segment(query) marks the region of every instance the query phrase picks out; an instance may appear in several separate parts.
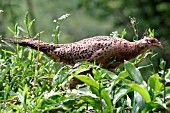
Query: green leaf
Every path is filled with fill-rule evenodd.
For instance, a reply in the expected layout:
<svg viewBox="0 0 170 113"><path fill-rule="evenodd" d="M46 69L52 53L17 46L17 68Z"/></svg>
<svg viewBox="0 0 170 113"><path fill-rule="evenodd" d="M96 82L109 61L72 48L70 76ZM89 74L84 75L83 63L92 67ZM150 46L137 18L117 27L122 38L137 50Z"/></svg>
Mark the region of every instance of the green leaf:
<svg viewBox="0 0 170 113"><path fill-rule="evenodd" d="M36 103L37 103L34 110L33 109L33 113L37 113L38 109L41 108L43 101L42 97L44 96L42 95L40 96L36 99Z"/></svg>
<svg viewBox="0 0 170 113"><path fill-rule="evenodd" d="M170 79L170 69L168 69L165 76L167 78L165 79Z"/></svg>
<svg viewBox="0 0 170 113"><path fill-rule="evenodd" d="M15 26L15 35L18 36L19 34L18 23L16 23Z"/></svg>
<svg viewBox="0 0 170 113"><path fill-rule="evenodd" d="M154 102L150 102L146 104L146 109L145 107L144 111L147 111L158 108L164 108L159 104Z"/></svg>
<svg viewBox="0 0 170 113"><path fill-rule="evenodd" d="M113 102L113 106L114 104L115 106L118 101L118 100L122 99L120 98L122 97L128 93L134 90L132 90L132 89L126 86L123 86L119 87L119 88L116 92L114 96Z"/></svg>
<svg viewBox="0 0 170 113"><path fill-rule="evenodd" d="M150 88L154 90L154 92L155 96L159 95L163 87L163 85L160 81L159 79L159 75L157 74L155 74L151 76L148 80L148 84L150 87Z"/></svg>
<svg viewBox="0 0 170 113"><path fill-rule="evenodd" d="M5 88L4 92L5 90L4 95L4 100L7 100L8 98L9 89L9 85L7 83Z"/></svg>
<svg viewBox="0 0 170 113"><path fill-rule="evenodd" d="M5 79L6 75L10 70L10 68L11 70L10 65L7 65L5 69L2 74L2 80Z"/></svg>
<svg viewBox="0 0 170 113"><path fill-rule="evenodd" d="M33 20L30 22L29 23L27 26L29 30L30 29L32 25L35 20L36 19Z"/></svg>
<svg viewBox="0 0 170 113"><path fill-rule="evenodd" d="M125 37L127 33L125 28L121 34L121 38L125 38Z"/></svg>
<svg viewBox="0 0 170 113"><path fill-rule="evenodd" d="M28 12L26 12L24 20L24 24L27 25L28 25L28 20L29 22L28 17Z"/></svg>
<svg viewBox="0 0 170 113"><path fill-rule="evenodd" d="M160 60L160 64L159 67L163 70L164 70L166 65L166 61L165 60L161 58Z"/></svg>
<svg viewBox="0 0 170 113"><path fill-rule="evenodd" d="M25 85L23 93L23 105L26 110L27 107L27 99L28 93L28 89L27 85Z"/></svg>
<svg viewBox="0 0 170 113"><path fill-rule="evenodd" d="M168 99L169 98L170 100L170 86L168 87L167 85L166 90L166 98ZM170 101L169 99L169 103L170 105ZM168 102L168 101L167 100L167 102Z"/></svg>
<svg viewBox="0 0 170 113"><path fill-rule="evenodd" d="M27 31L22 28L23 27L18 26L18 30L22 31L23 33L27 34Z"/></svg>
<svg viewBox="0 0 170 113"><path fill-rule="evenodd" d="M95 79L100 80L102 79L102 75L101 71L100 71L97 69L93 69L92 72L94 76Z"/></svg>
<svg viewBox="0 0 170 113"><path fill-rule="evenodd" d="M101 92L101 95L105 101L110 110L111 112L112 110L112 104L109 96L105 89L103 88Z"/></svg>
<svg viewBox="0 0 170 113"><path fill-rule="evenodd" d="M92 86L90 86L90 88L91 92L97 96L99 96L100 95L98 89Z"/></svg>
<svg viewBox="0 0 170 113"><path fill-rule="evenodd" d="M8 29L15 37L15 31L13 31L9 26Z"/></svg>
<svg viewBox="0 0 170 113"><path fill-rule="evenodd" d="M99 89L99 84L95 81L93 80L89 77L85 75L77 75L73 74L72 76L73 76L85 83L89 85L90 86L92 86L98 89Z"/></svg>
<svg viewBox="0 0 170 113"><path fill-rule="evenodd" d="M99 91L99 83L97 83L97 82L93 80L89 77L85 75L77 75L73 74L72 76L73 76L85 83L89 85L90 86L92 86L98 89ZM112 104L109 96L105 89L100 85L101 87L100 86L101 91L101 95L102 97L105 101L110 110L112 110Z"/></svg>
<svg viewBox="0 0 170 113"><path fill-rule="evenodd" d="M127 71L122 71L122 73L121 71L116 79L115 78L114 85L115 85L122 80L123 80L130 75L129 74Z"/></svg>
<svg viewBox="0 0 170 113"><path fill-rule="evenodd" d="M149 111L153 109L158 109L161 108L159 109L165 108L167 111L170 111L168 107L166 105L161 99L161 98L156 97L155 101L150 101L152 102L147 103L145 108L144 111ZM166 112L168 113L170 112Z"/></svg>
<svg viewBox="0 0 170 113"><path fill-rule="evenodd" d="M150 27L148 30L149 34L149 37L154 37L154 29L151 31Z"/></svg>
<svg viewBox="0 0 170 113"><path fill-rule="evenodd" d="M33 56L33 51L29 51L28 54L28 58L27 56L28 60L32 60Z"/></svg>
<svg viewBox="0 0 170 113"><path fill-rule="evenodd" d="M125 61L124 66L126 70L136 83L140 84L144 81L139 70L136 68L135 67L133 64L128 61Z"/></svg>
<svg viewBox="0 0 170 113"><path fill-rule="evenodd" d="M11 81L10 84L10 86L11 90L14 85L16 81L17 82L16 78L17 80L17 78L18 77L14 76Z"/></svg>
<svg viewBox="0 0 170 113"><path fill-rule="evenodd" d="M129 86L134 90L140 94L146 102L147 103L151 101L150 95L149 95L148 91L139 85L137 84L128 84L128 86Z"/></svg>

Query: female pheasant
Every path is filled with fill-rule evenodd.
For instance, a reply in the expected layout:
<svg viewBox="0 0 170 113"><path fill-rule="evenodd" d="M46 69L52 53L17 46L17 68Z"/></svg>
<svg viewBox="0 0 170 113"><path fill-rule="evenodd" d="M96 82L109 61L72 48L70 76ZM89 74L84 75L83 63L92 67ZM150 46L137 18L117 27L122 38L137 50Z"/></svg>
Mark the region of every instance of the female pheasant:
<svg viewBox="0 0 170 113"><path fill-rule="evenodd" d="M78 62L83 61L93 62L95 61L97 65L99 65L103 68L105 68L109 70L111 70L118 66L124 62L124 60L129 60L135 57L151 48L162 47L161 43L156 39L154 38L146 37L143 39L134 42L130 42L124 39L115 37L107 36L97 36L85 39L84 39L80 41L68 44L51 44L40 41L39 44L39 50L43 52L49 57L53 60L57 62L61 62L66 65L73 65ZM38 40L27 39L23 40L18 40L10 38L11 39L3 39L6 41L10 43L18 44L22 46L28 46L32 48L37 50L38 46ZM117 62L113 64L112 62L113 59Z"/></svg>
<svg viewBox="0 0 170 113"><path fill-rule="evenodd" d="M73 65L78 62L83 61L93 62L95 60L96 64L100 64L102 68L107 68L105 69L113 68L121 64L126 60L130 60L130 59L134 58L140 54L151 48L160 47L162 47L161 43L156 39L154 38L147 37L138 41L132 42L130 42L124 39L108 36L95 36L95 37L84 39L80 41L68 44L51 44L40 41L39 46L39 50L43 52L49 57L53 60L57 62L61 62L65 64L66 65ZM18 44L21 46L27 46L37 50L38 44L38 40L27 39L23 40L18 40L10 38L4 39L4 41L11 43ZM116 64L112 64L110 60L116 60Z"/></svg>

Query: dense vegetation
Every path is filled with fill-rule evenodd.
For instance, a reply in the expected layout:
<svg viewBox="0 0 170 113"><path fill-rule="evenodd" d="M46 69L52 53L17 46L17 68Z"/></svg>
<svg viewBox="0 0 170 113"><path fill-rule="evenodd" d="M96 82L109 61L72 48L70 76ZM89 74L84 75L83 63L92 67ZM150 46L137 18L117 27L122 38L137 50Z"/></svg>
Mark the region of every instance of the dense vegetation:
<svg viewBox="0 0 170 113"><path fill-rule="evenodd" d="M14 46L8 44L14 52L7 50L3 49L0 62L1 66L0 70L1 80L0 78L1 92L1 102L0 107L2 108L0 112L69 112L86 112L90 111L95 112L122 112L129 111L133 113L140 112L156 111L160 111L169 112L169 105L170 87L166 85L170 78L170 70L165 70L166 63L162 58L159 65L160 69L159 73L152 73L148 80L145 82L140 72L139 68L146 68L149 66L138 66L138 62L141 57L141 55L131 62L127 61L124 62L123 67L121 66L115 69L114 73L110 72L105 69L102 69L94 64L86 63L80 63L75 65L79 67L74 70L68 66L62 67L59 71L56 69L57 65L56 63L49 59L42 53L37 52L26 47ZM15 30L9 29L13 34L15 36L20 35L20 31L25 33L29 36L31 36L29 31L34 21L29 21L27 12L24 22L26 26L26 30L18 26L18 24L15 25ZM71 76L75 77L84 82L87 86L81 86L71 91L68 87L68 81ZM53 30L54 34L53 34L56 39L56 44L58 41L60 32L59 28L61 24L60 23L70 15L66 14L55 20L57 27ZM87 70L92 69L94 77L85 75L78 75L83 71ZM153 65L151 60L156 55L151 52L145 54L150 60L151 65ZM125 31L121 34L119 36L125 36ZM38 33L37 37L40 38L41 34L42 33Z"/></svg>
<svg viewBox="0 0 170 113"><path fill-rule="evenodd" d="M99 112L103 113L116 112L116 113L123 112L139 113L154 112L170 112L170 85L169 87L170 78L169 59L167 58L168 52L163 53L150 50L134 59L129 61L125 61L124 64L116 68L113 73L101 68L94 63L82 62L75 64L75 66L80 65L74 70L69 66L63 66L51 60L41 52L25 47L11 45L1 40L0 47L0 108L0 112L29 112L38 113L65 112ZM138 39L144 35L157 36L161 36L160 40L162 41L166 39L165 37L169 36L167 27L169 26L168 21L163 21L164 18L168 19L169 16L167 12L170 8L165 6L167 6L169 2L158 1L153 4L149 2L141 0L134 2L128 4L122 0L118 1L107 0L106 2L99 0L90 1L86 0L64 3L59 0L56 2L61 9L65 6L65 10L58 11L62 13L69 12L73 13L76 12L81 15L82 22L90 24L88 30L83 31L84 28L80 27L74 29L72 25L76 24L76 14L71 16L75 21L68 19L69 13L58 18L57 16L53 17L51 23L48 25L43 21L49 19L45 18L37 18L36 23L33 17L39 15L45 15L45 13L38 10L37 5L34 16L31 10L24 16L24 24L21 16L23 12L17 12L18 8L18 3L22 0L10 1L6 1L6 4L1 0L0 5L3 9L0 14L2 18L0 22L2 26L0 25L2 37L26 35L26 36L43 40L48 40L43 37L48 37L52 34L51 40L55 43L65 43L70 40L74 41L79 39L68 39L64 37L90 36L98 34L111 34L123 38L134 37L129 40ZM73 77L75 77L86 83L82 85L78 85L76 89L71 90L68 88L69 80ZM118 33L112 31L109 21L112 17L111 13L114 9L115 15L120 15L114 17L113 27L124 32ZM78 75L83 71L90 69L91 67L94 76L88 75ZM38 0L32 2L41 6L45 0L41 0L42 4ZM136 16L140 20L131 17L129 23L128 19L131 15ZM163 43L166 50L168 47L168 43ZM90 17L91 20L87 21L90 14L95 20ZM146 57L139 63L140 58L144 56ZM54 13L54 9L49 9L50 13ZM154 30L147 29L150 27L156 29L156 33ZM43 26L51 26L50 30ZM54 7L50 2L48 7ZM82 12L87 13L84 15L79 13ZM156 15L161 11L161 15ZM6 26L10 26L7 31ZM96 31L91 28L92 27L97 29ZM153 17L155 21L151 21ZM121 26L122 22L125 26ZM161 25L161 29L157 28ZM81 35L81 30L84 32ZM105 28L105 30L98 27ZM140 5L144 3L146 5ZM125 30L126 27L129 30ZM29 13L31 17L29 18Z"/></svg>

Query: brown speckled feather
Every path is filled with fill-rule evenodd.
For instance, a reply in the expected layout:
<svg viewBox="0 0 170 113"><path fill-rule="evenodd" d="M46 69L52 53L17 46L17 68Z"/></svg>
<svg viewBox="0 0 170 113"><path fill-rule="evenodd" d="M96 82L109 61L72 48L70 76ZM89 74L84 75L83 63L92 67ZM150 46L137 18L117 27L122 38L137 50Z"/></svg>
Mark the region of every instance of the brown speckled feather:
<svg viewBox="0 0 170 113"><path fill-rule="evenodd" d="M101 67L111 70L118 66L124 62L124 60L128 60L133 58L151 48L158 47L162 47L161 43L156 39L147 37L138 41L132 42L130 42L124 39L108 36L95 36L95 37L84 39L80 41L68 44L51 44L43 42L40 41L40 46L39 50L43 52L49 57L53 60L57 62L61 62L66 65L73 65L79 61L83 61L96 62L96 64L101 65ZM22 40L18 40L10 38L4 40L8 42L21 45L22 46L28 46L32 48L37 50L38 45L38 41L36 40L28 39ZM75 88L77 84L83 83L79 80L75 78L74 78L72 79L71 79L69 87L71 89ZM88 70L86 73L86 71L80 74L84 74L91 73L92 70ZM113 60L117 61L114 63L112 63L112 59Z"/></svg>
<svg viewBox="0 0 170 113"><path fill-rule="evenodd" d="M161 45L159 41L157 39L153 38L145 38L138 41L132 42L130 42L124 39L108 36L95 36L95 37L84 39L80 41L68 44L51 44L40 41L40 51L44 52L44 53L52 59L57 62L62 62L67 65L73 65L76 63L80 61L87 61L91 62L96 61L96 63L101 65L101 67L106 68L116 67L117 66L124 62L124 60L128 60L133 58L150 48L156 47L160 47ZM37 49L38 44L37 40L28 39L22 40L8 39L4 39L8 42L21 45L22 46L28 46L34 49ZM112 60L114 59L116 60L116 64L110 64L111 60Z"/></svg>

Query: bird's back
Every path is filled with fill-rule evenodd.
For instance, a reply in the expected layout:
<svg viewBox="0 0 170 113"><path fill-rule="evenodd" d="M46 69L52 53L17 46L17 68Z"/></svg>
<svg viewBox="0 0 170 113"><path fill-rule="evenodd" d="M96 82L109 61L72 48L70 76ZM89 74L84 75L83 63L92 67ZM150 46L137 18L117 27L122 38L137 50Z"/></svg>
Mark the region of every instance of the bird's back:
<svg viewBox="0 0 170 113"><path fill-rule="evenodd" d="M63 62L67 64L74 64L79 61L86 61L92 57L93 54L102 49L107 48L113 47L113 45L117 45L121 43L122 41L126 41L126 40L118 38L116 38L108 36L97 36L95 37L84 39L80 41L68 44L66 44L60 48L56 48L54 52L54 54L60 57L62 62Z"/></svg>

